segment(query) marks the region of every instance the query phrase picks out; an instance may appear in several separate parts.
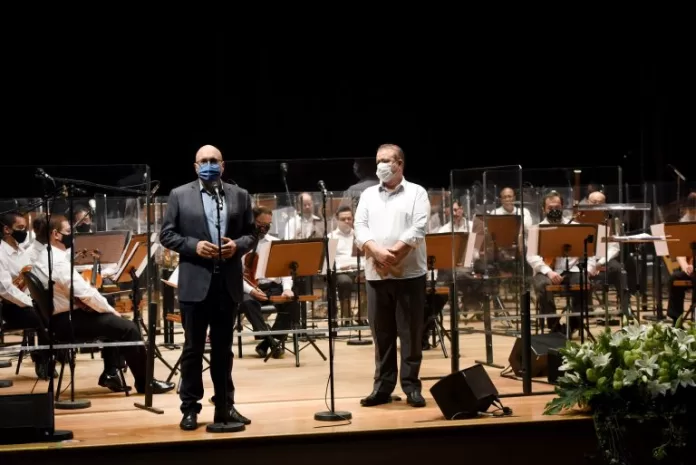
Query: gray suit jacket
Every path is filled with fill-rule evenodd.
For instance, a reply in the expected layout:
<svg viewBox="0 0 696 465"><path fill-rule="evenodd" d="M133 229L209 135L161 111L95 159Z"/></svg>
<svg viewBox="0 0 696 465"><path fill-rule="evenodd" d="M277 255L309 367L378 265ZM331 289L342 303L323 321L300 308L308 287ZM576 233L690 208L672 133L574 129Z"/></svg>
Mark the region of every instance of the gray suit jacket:
<svg viewBox="0 0 696 465"><path fill-rule="evenodd" d="M160 243L166 248L179 253L179 271L178 286L179 300L186 302L201 302L206 298L211 282L214 260L200 257L196 252L197 243L202 240L211 241L211 236L208 230L199 182L199 180L180 186L172 190L168 199L167 208L160 234ZM224 262L222 269L226 289L235 302L241 303L243 294L243 273L241 257L253 247L254 221L250 197L247 191L233 184L223 183L223 187L227 209L227 219L226 230L222 235L235 241L237 248L235 254Z"/></svg>

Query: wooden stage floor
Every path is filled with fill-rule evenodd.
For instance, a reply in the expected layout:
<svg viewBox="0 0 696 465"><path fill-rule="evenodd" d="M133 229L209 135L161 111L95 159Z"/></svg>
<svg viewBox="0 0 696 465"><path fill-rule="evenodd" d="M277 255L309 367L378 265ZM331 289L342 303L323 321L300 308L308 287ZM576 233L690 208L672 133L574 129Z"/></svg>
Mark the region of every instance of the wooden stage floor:
<svg viewBox="0 0 696 465"><path fill-rule="evenodd" d="M485 417L469 420L446 421L428 391L436 380L424 381L423 393L429 405L416 410L406 405L405 400L380 407L362 408L358 400L371 392L374 366L373 346L348 346L343 338L335 343L335 379L336 409L352 412L353 418L350 422L326 423L314 421L314 413L327 409L329 365L309 346L301 352L301 367L296 367L293 355L287 353L283 359L270 359L266 364L253 353L254 341L250 339L244 343L244 358L235 357L233 375L236 387L237 409L253 421L244 432L225 434L206 433L205 423L212 421L214 407L207 402L212 393L212 385L208 372L204 373L205 397L199 421L203 423L197 431L183 432L178 427L181 416L176 391L154 397L154 406L164 410L164 414L158 415L136 408L134 402L144 402L144 396L112 393L96 384L103 365L98 353L93 361L88 354L78 355L76 397L90 399L93 407L82 410L56 410L56 429L73 430L74 440L57 444L51 443L0 446L0 463L7 464L14 458L19 460L26 451L51 451L54 459L68 450L88 448L92 454L104 447L104 457L117 447L136 449L147 445L178 446L188 443L211 444L224 440L231 447L241 447L242 441L254 439L320 438L338 434L353 436L362 433L413 431L422 436L425 430L469 430L483 426L517 426L546 424L553 429L562 423L582 422L584 429L590 420L586 416L575 414L543 416L543 407L552 397L548 395L504 398L503 403L514 411L511 417ZM14 380L14 387L0 390L0 395L40 392L48 387L46 382L35 383L32 362L26 358L18 376L14 376L14 367L0 370L0 378ZM460 369L466 368L485 356L484 335L475 333L460 335ZM451 360L438 348L424 352L421 377L444 376L450 372ZM487 367L489 375L501 394L522 393L522 382L501 377L501 369ZM504 366L515 341L515 337L493 336L494 362ZM164 357L173 365L181 351L161 347ZM156 377L165 379L170 371L156 359ZM550 385L533 383L535 392L553 390ZM328 357L328 340L318 340L317 344ZM132 385L132 376L127 372L127 381ZM404 396L398 387L394 394ZM70 397L68 388L62 396Z"/></svg>

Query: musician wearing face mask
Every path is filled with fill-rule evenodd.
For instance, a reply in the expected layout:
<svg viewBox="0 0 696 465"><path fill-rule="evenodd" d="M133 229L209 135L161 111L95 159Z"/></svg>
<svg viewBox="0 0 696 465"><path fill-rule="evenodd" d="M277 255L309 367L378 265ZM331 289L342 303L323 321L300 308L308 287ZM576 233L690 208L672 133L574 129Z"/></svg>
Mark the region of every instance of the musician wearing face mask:
<svg viewBox="0 0 696 465"><path fill-rule="evenodd" d="M425 235L430 213L430 202L426 190L421 186L406 180L403 175L405 159L403 150L396 145L387 144L379 147L376 155L377 169L380 184L366 189L361 196L355 217L355 234L357 246L366 252L365 271L369 321L374 340L376 368L374 379L373 392L361 401L361 405L367 407L391 402L391 395L396 386L399 373L397 362L397 336L400 340L401 366L400 372L401 386L411 407L424 407L426 402L421 393L422 387L419 376L422 359L422 339L424 319L427 265Z"/></svg>
<svg viewBox="0 0 696 465"><path fill-rule="evenodd" d="M37 240L46 246L47 235L50 239L51 253L50 263L47 248L43 249L33 266L32 272L48 289L49 263L52 266L51 277L54 283L54 307L51 326L58 338L64 341L70 341L73 336L77 339L99 340L105 342L142 342L142 336L136 323L123 318L107 301L104 297L75 271L71 274L70 256L65 252L71 246L73 235L69 221L61 215L52 215L49 222L44 214L35 219L33 225ZM124 356L135 379L135 387L138 393L144 393L146 389L146 363L147 357L144 345L102 348L104 370L99 379L98 384L115 392L121 392L125 389L118 374L119 352ZM158 394L168 392L174 388L175 384L152 380L153 393ZM73 307L74 312L70 312L71 285L75 300Z"/></svg>
<svg viewBox="0 0 696 465"><path fill-rule="evenodd" d="M24 283L22 271L31 269L31 262L29 253L20 246L27 238L27 224L23 216L16 212L11 212L0 216L0 228L2 228L2 239L0 243L0 305L2 309L1 315L3 320L10 328L31 330L40 328L40 321ZM48 380L46 352L40 351L31 351L31 357L35 364L35 371L38 379ZM39 345L48 345L49 341L41 330L37 331Z"/></svg>
<svg viewBox="0 0 696 465"><path fill-rule="evenodd" d="M75 229L76 233L85 234L94 232L93 228L92 217L92 212L90 208L83 206L79 206L74 213L74 219Z"/></svg>
<svg viewBox="0 0 696 465"><path fill-rule="evenodd" d="M526 258L533 271L533 284L542 314L556 314L556 307L553 293L546 290L547 285L559 285L568 283L572 285L580 285L579 257L567 257L567 270L566 269L566 257L543 257L538 255ZM542 204L546 218L539 224L577 224L573 221L563 219L563 209L564 205L562 197L557 192L553 191L544 196ZM549 330L565 333L566 329L560 322L560 318L547 318L547 326ZM572 312L580 314L580 300L579 292L572 292ZM570 318L571 333L580 328L581 322L579 315ZM594 257L589 257L587 267L589 275L595 275L596 261Z"/></svg>
<svg viewBox="0 0 696 465"><path fill-rule="evenodd" d="M247 191L235 185L221 181L224 165L221 152L215 146L207 145L200 148L196 154L194 167L199 179L173 189L169 196L160 236L162 246L179 254L179 277L178 292L185 339L181 360L181 385L180 392L182 419L179 427L184 430L195 430L198 426L198 415L202 408L200 401L203 397L202 363L206 342L208 327L210 327L211 365L210 373L214 386L215 412L214 419L216 423L222 421L226 411L232 423L250 424L250 420L240 414L234 407L234 385L232 381L232 358L231 351L237 309L243 297L241 256L253 248L254 239L254 223L250 196Z"/></svg>
<svg viewBox="0 0 696 465"><path fill-rule="evenodd" d="M244 291L243 301L240 305L240 311L244 313L255 331L263 331L267 329L262 316L261 309L262 305L267 304L270 296L283 296L289 299L295 296L292 290L294 280L289 276L271 279L265 278L260 278L256 281L255 274L253 255L245 255L242 259L242 263L245 268L243 285ZM277 313L272 331L291 330L293 322L299 321L300 307L299 302L291 300L287 302L276 304ZM256 224L258 239L257 247L279 239L268 234L272 219L272 211L266 207L258 206L253 209ZM278 358L282 356L284 351L279 345L286 340L287 334L273 335L274 340L269 337L262 338L262 342L258 344L255 350L259 357L265 358L269 349L273 347L273 357Z"/></svg>

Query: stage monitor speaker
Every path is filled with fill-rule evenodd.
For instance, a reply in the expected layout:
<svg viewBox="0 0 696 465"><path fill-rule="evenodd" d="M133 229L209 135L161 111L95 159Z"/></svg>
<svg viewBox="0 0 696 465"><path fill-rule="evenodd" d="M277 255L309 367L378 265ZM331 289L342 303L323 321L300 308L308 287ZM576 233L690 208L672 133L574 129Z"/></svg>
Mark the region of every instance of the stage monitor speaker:
<svg viewBox="0 0 696 465"><path fill-rule="evenodd" d="M430 393L447 420L477 417L480 412L486 412L493 402L498 399L498 392L481 363L460 371L451 374L440 380L431 388Z"/></svg>
<svg viewBox="0 0 696 465"><path fill-rule="evenodd" d="M562 356L558 348L550 348L548 351L547 363L548 369L548 383L556 384L558 379L561 374L559 368L562 364Z"/></svg>
<svg viewBox="0 0 696 465"><path fill-rule="evenodd" d="M548 353L549 349L556 349L564 347L567 340L564 334L558 333L548 333L550 334L535 335L531 337L531 377L547 376L548 372ZM522 370L522 340L518 337L516 340L509 357L509 364L515 375L520 377L523 375Z"/></svg>
<svg viewBox="0 0 696 465"><path fill-rule="evenodd" d="M41 393L39 394L28 394L4 395L0 396L0 444L18 444L36 442L43 442L55 440L60 440L57 435L54 428L54 420L53 397L52 393ZM73 438L71 434L66 439Z"/></svg>

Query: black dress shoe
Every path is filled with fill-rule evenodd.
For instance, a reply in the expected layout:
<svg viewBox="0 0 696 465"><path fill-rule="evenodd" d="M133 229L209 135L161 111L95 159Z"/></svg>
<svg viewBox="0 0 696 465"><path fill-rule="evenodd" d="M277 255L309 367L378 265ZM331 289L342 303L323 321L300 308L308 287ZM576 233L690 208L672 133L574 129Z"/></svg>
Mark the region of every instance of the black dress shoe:
<svg viewBox="0 0 696 465"><path fill-rule="evenodd" d="M175 388L175 383L161 381L154 379L152 382L152 394L160 394L168 392ZM136 383L136 389L138 393L143 394L147 391L145 386L141 386Z"/></svg>
<svg viewBox="0 0 696 465"><path fill-rule="evenodd" d="M197 419L198 414L195 412L189 412L184 414L182 419L180 423L180 428L183 430L190 431L194 430L198 428L198 424Z"/></svg>
<svg viewBox="0 0 696 465"><path fill-rule="evenodd" d="M376 406L378 405L390 403L392 402L392 398L390 394L374 391L370 395L360 401L361 406L366 407Z"/></svg>
<svg viewBox="0 0 696 465"><path fill-rule="evenodd" d="M227 421L232 422L241 423L245 425L251 425L251 420L245 417L239 413L233 405L229 407L229 408ZM225 420L223 412L217 409L216 409L214 417L214 423L221 423Z"/></svg>
<svg viewBox="0 0 696 465"><path fill-rule="evenodd" d="M407 404L416 407L425 407L426 403L425 399L422 396L419 390L415 390L407 394Z"/></svg>
<svg viewBox="0 0 696 465"><path fill-rule="evenodd" d="M126 392L131 390L131 387L127 386L124 386L120 376L118 374L114 374L102 373L100 377L98 382L99 386L106 387L113 392Z"/></svg>

